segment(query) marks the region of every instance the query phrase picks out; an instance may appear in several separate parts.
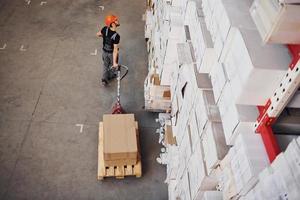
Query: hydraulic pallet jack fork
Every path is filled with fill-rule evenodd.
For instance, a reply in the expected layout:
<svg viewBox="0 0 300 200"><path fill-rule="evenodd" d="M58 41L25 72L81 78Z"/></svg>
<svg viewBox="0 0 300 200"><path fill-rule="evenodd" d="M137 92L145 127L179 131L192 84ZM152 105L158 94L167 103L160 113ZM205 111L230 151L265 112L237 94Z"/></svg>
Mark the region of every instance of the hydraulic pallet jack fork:
<svg viewBox="0 0 300 200"><path fill-rule="evenodd" d="M128 73L128 67L124 65L120 65L118 66L117 75L117 100L113 106L112 109L112 114L123 114L124 112L124 111L121 105L120 98L121 81ZM125 69L125 73L121 76L121 70L122 68Z"/></svg>

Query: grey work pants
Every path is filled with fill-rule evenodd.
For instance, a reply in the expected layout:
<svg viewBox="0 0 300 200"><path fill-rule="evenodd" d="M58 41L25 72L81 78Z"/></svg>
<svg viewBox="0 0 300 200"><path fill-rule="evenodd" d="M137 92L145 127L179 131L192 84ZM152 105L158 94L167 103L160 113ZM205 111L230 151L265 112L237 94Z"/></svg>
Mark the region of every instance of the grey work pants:
<svg viewBox="0 0 300 200"><path fill-rule="evenodd" d="M115 71L111 69L111 68L113 64L113 53L108 53L104 51L103 51L102 55L103 65L103 75L102 80L104 80L108 82L108 81L116 76L116 75Z"/></svg>

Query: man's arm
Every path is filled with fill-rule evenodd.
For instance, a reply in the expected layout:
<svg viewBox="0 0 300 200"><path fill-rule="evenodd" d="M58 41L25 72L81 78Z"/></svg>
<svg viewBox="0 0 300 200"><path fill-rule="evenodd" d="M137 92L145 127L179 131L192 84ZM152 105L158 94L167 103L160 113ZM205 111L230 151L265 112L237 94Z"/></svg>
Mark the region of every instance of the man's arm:
<svg viewBox="0 0 300 200"><path fill-rule="evenodd" d="M114 44L113 57L113 67L116 67L114 68L118 67L118 52L119 48L118 50L118 44Z"/></svg>

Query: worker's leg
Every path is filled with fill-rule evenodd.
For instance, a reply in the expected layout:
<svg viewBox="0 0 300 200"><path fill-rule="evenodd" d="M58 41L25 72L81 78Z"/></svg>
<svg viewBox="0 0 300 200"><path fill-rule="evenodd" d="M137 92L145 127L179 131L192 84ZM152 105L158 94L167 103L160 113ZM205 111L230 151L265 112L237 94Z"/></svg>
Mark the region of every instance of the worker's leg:
<svg viewBox="0 0 300 200"><path fill-rule="evenodd" d="M103 51L102 55L103 65L103 71L102 82L104 82L108 83L108 81L110 78L110 67L112 66L112 62L111 62L112 60L110 58L110 53L107 53Z"/></svg>
<svg viewBox="0 0 300 200"><path fill-rule="evenodd" d="M110 61L110 69L108 73L108 80L110 80L116 77L116 71L113 67L112 69L113 61L113 54L109 54L108 57Z"/></svg>

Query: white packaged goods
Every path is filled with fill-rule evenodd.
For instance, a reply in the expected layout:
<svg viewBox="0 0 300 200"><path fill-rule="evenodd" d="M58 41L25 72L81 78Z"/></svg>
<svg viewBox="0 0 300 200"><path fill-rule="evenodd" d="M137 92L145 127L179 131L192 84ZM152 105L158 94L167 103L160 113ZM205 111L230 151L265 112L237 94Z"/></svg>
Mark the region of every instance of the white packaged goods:
<svg viewBox="0 0 300 200"><path fill-rule="evenodd" d="M160 164L166 165L166 182L168 186L169 199L174 200L273 200L286 199L299 200L300 194L300 138L292 141L284 151L271 165L260 133L256 135L254 126L259 115L258 106L264 105L272 95L282 79L285 75L291 60L287 45L263 43L282 39L291 40L298 39L300 34L288 37L294 30L299 32L300 10L297 14L294 9L300 7L300 0L152 0L147 7L145 18L145 35L147 39L148 65L149 74L145 82L145 107L153 111L160 106L170 116L165 124L160 120L160 143L164 146L157 160ZM289 105L297 109L297 95Z"/></svg>
<svg viewBox="0 0 300 200"><path fill-rule="evenodd" d="M188 171L190 179L191 193L192 198L194 199L199 191L213 190L216 188L217 182L217 178L213 176L208 176L207 172L203 158L203 152L200 140L195 146L195 150L189 162L188 167Z"/></svg>
<svg viewBox="0 0 300 200"><path fill-rule="evenodd" d="M184 170L188 163L192 153L190 141L190 136L187 130L186 128L186 130L183 139L181 143L180 145L179 143L180 164L183 165L184 163L184 167L182 168L179 167L180 171L179 169L178 174L179 172L178 177L181 178L182 176L182 174Z"/></svg>
<svg viewBox="0 0 300 200"><path fill-rule="evenodd" d="M179 182L176 188L178 196L177 197L177 198L185 200L191 200L190 190L189 181L189 177L187 171L185 171L183 177L177 182Z"/></svg>
<svg viewBox="0 0 300 200"><path fill-rule="evenodd" d="M232 83L232 87L234 91L234 101L239 104L258 105L264 105L269 97L270 97L285 74L291 60L288 50L284 45L265 45L261 44L261 40L256 30L238 29L231 29L220 60L224 61L224 66L229 79Z"/></svg>
<svg viewBox="0 0 300 200"><path fill-rule="evenodd" d="M203 196L203 200L223 200L222 192L218 191L207 191L205 192L204 192Z"/></svg>
<svg viewBox="0 0 300 200"><path fill-rule="evenodd" d="M177 146L173 145L171 146L169 146L165 149L167 149L167 176L166 180L168 183L171 179L172 180L176 179L178 170L179 162L179 150Z"/></svg>
<svg viewBox="0 0 300 200"><path fill-rule="evenodd" d="M200 140L199 132L198 128L198 124L197 123L195 110L192 110L190 114L189 123L188 127L190 131L191 139L192 148L192 152L194 152L196 143Z"/></svg>
<svg viewBox="0 0 300 200"><path fill-rule="evenodd" d="M299 199L300 193L300 185L298 185L292 172L288 165L283 153L280 153L276 158L271 165L274 173L275 177L276 184L280 186L279 189L282 193L286 193L287 199L292 199L294 200Z"/></svg>
<svg viewBox="0 0 300 200"><path fill-rule="evenodd" d="M220 96L226 83L228 78L227 77L226 72L225 74L225 69L222 63L219 63L216 59L215 61L211 71L210 76L213 90L216 103L217 102L218 102Z"/></svg>
<svg viewBox="0 0 300 200"><path fill-rule="evenodd" d="M210 174L214 168L215 168L228 152L228 147L226 144L223 130L222 123L216 122L211 122L209 121L206 125L205 129L202 135L202 141L204 153L204 158L206 163L206 167L208 172L208 174Z"/></svg>
<svg viewBox="0 0 300 200"><path fill-rule="evenodd" d="M223 49L224 43L227 39L228 33L231 27L250 29L255 29L255 25L251 18L249 11L252 1L250 0L220 0L212 1L204 0L202 2L204 8L210 7L210 9L205 9L204 14L208 15L205 17L206 23L214 41L216 53L219 58Z"/></svg>
<svg viewBox="0 0 300 200"><path fill-rule="evenodd" d="M296 1L286 1L282 2L270 0L255 0L250 10L251 15L264 42L276 43L291 44L300 44L300 28L299 30L300 22L300 9L299 0L297 3L299 4L290 4Z"/></svg>
<svg viewBox="0 0 300 200"><path fill-rule="evenodd" d="M196 2L192 1L189 1L187 5L185 19L185 24L187 24L189 29L190 37L192 45L193 43L193 48L198 71L202 73L208 73L206 72L210 70L211 65L209 65L209 60L214 51L212 40L210 35L206 27L204 20L205 19L200 16L199 16L196 5Z"/></svg>
<svg viewBox="0 0 300 200"><path fill-rule="evenodd" d="M295 141L297 140L292 140L292 141L288 146L285 152L284 151L284 156L292 172L294 177L297 182L297 183L300 187L300 145Z"/></svg>
<svg viewBox="0 0 300 200"><path fill-rule="evenodd" d="M198 125L200 137L201 135L203 130L208 120L212 121L213 122L220 122L220 115L219 110L215 103L213 93L212 91L197 90L195 95L196 95L195 107L196 117Z"/></svg>
<svg viewBox="0 0 300 200"><path fill-rule="evenodd" d="M262 170L268 166L269 162L268 158L261 136L257 134L253 133L247 134L240 134L236 139L235 144L232 148L232 151L230 155L231 165L232 170L235 180L237 190L240 195L244 195L248 193L254 186L258 180L258 175Z"/></svg>
<svg viewBox="0 0 300 200"><path fill-rule="evenodd" d="M236 190L236 186L232 170L230 162L231 156L229 155L233 153L233 149L231 148L228 153L220 163L221 173L219 177L218 187L223 191L223 199L225 200L229 200L238 199L236 198L238 195Z"/></svg>
<svg viewBox="0 0 300 200"><path fill-rule="evenodd" d="M235 140L236 136L243 133L247 133L252 131L257 118L259 114L258 110L256 106L242 105L234 104L232 101L233 92L232 92L230 87L230 83L228 82L224 88L224 89L218 103L219 108L224 130L227 145L233 145Z"/></svg>
<svg viewBox="0 0 300 200"><path fill-rule="evenodd" d="M179 65L188 64L192 64L193 62L193 57L192 59L191 51L189 43L178 43L176 48L177 48L178 61Z"/></svg>
<svg viewBox="0 0 300 200"><path fill-rule="evenodd" d="M296 141L297 140L293 140L288 147L286 152L279 154L275 160L272 165L263 170L259 175L259 183L252 189L252 193L257 197L260 197L260 199L299 199L300 194L299 193L299 187L300 189L299 180L299 175L297 175L300 169L295 169L300 166L298 164L288 159L297 160L297 156L299 159L299 147ZM290 157L289 154L292 154L296 157Z"/></svg>
<svg viewBox="0 0 300 200"><path fill-rule="evenodd" d="M175 190L176 184L177 186L177 181L175 180L171 180L168 184L168 196L169 200L176 200Z"/></svg>
<svg viewBox="0 0 300 200"><path fill-rule="evenodd" d="M145 26L145 38L148 39L151 37L151 29L154 27L152 27L154 22L153 21L153 16L151 12L151 10L146 10L145 15L146 19L144 20L146 21Z"/></svg>

